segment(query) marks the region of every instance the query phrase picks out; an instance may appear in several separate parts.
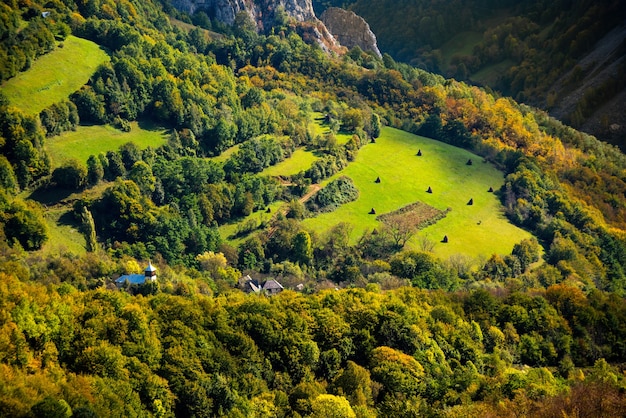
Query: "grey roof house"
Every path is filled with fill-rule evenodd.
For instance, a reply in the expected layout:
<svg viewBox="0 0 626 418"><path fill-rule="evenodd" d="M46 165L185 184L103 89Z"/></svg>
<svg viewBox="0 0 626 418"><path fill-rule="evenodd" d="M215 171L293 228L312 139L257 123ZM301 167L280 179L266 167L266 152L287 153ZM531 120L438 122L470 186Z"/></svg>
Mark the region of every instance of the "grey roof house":
<svg viewBox="0 0 626 418"><path fill-rule="evenodd" d="M269 295L273 295L281 292L285 289L278 281L274 279L270 279L262 283L257 280L252 278L248 275L247 275L240 278L238 282L240 289L247 293L264 293Z"/></svg>

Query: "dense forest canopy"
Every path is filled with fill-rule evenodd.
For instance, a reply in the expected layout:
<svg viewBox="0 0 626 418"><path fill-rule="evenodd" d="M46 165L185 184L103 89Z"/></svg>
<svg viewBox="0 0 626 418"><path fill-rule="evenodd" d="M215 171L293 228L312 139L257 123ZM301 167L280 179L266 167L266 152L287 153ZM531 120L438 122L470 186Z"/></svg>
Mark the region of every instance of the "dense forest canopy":
<svg viewBox="0 0 626 418"><path fill-rule="evenodd" d="M37 114L28 114L0 93L0 416L347 416L569 416L574 414L616 416L626 415L624 364L626 357L626 157L619 150L567 126L534 108L384 57L379 59L356 48L341 57L327 53L298 35L297 23L287 16L270 32L259 35L243 14L229 28L201 11L190 16L158 2L133 0L45 1L14 0L0 5L0 78L7 83L30 68L37 58L63 46L68 36L83 37L105 48L110 57L79 90ZM358 198L359 192L350 178L340 174L367 144L373 144L389 126L468 149L504 172L504 186L496 192L508 219L535 236L517 243L509 254L485 254L485 259L438 258L427 241L419 248L404 246L421 223L403 210L381 219L380 227L350 241L351 224L337 223L322 235L306 229L300 221ZM52 161L46 149L64 132L106 124L125 132L147 121L168 128L166 145L143 148L132 142L80 160ZM60 210L62 222L81 231L85 252L46 250L53 237L50 218ZM315 163L295 174L276 178L261 173L303 149L316 153ZM275 296L242 293L235 285L245 275L278 279L288 289ZM158 279L134 286L113 281L124 274L140 274L149 262L157 266ZM238 221L237 242L220 234L220 227ZM322 115L323 134L312 128L314 115Z"/></svg>

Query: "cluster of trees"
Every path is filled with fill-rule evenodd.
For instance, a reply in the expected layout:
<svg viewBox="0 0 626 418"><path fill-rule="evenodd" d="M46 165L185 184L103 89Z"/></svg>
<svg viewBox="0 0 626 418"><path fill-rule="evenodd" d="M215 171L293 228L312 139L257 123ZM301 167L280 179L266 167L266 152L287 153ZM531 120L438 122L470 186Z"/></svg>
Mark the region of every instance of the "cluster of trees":
<svg viewBox="0 0 626 418"><path fill-rule="evenodd" d="M565 283L527 293L510 287L499 293L480 289L456 294L405 288L384 292L372 284L365 289L327 290L309 296L288 291L270 298L229 291L211 296L226 261L209 252L201 257L202 271L159 267L159 290L141 297L101 287L109 275L139 268L132 259L115 261L105 255L65 256L44 260L26 256L3 246L0 295L2 316L0 345L3 388L0 405L9 416L47 415L59 410L63 416L156 415L167 416L278 415L335 416L435 416L480 413L513 417L521 408L536 417L575 413L596 414L600 409L613 417L624 413L624 376L606 362L623 362L626 312L621 298L598 290L587 294ZM399 259L392 269L401 269Z"/></svg>
<svg viewBox="0 0 626 418"><path fill-rule="evenodd" d="M50 173L50 164L48 156L43 147L44 143L45 133L42 128L38 117L27 115L15 108L9 106L8 99L0 91L0 139L0 152L7 160L9 164L3 166L3 185L9 185L15 180L19 188L8 187L13 192L29 187L42 178Z"/></svg>
<svg viewBox="0 0 626 418"><path fill-rule="evenodd" d="M39 4L29 2L20 8L17 1L8 1L0 4L0 82L15 76L18 72L27 70L36 58L52 50L56 44L55 38L62 40L69 34L70 28L54 13L45 17L41 16L44 10L50 11Z"/></svg>
<svg viewBox="0 0 626 418"><path fill-rule="evenodd" d="M346 176L342 176L328 183L325 187L315 194L313 198L307 201L307 207L310 211L317 212L330 212L336 209L343 204L356 200L358 198L359 194L358 190L350 178Z"/></svg>
<svg viewBox="0 0 626 418"><path fill-rule="evenodd" d="M40 112L39 117L42 126L45 131L47 136L54 136L66 131L75 130L80 121L76 105L70 101L65 101L63 102L53 104Z"/></svg>

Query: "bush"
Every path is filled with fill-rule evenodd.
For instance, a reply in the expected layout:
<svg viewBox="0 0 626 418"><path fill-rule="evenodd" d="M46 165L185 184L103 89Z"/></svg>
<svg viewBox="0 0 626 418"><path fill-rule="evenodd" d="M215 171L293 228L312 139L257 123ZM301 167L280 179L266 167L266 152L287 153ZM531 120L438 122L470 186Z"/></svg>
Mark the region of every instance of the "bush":
<svg viewBox="0 0 626 418"><path fill-rule="evenodd" d="M52 174L52 181L59 187L69 189L80 189L86 184L87 176L87 169L76 160L70 160L62 166L55 169Z"/></svg>
<svg viewBox="0 0 626 418"><path fill-rule="evenodd" d="M343 176L331 182L317 193L307 204L307 208L313 212L331 212L343 204L356 200L359 195L358 189L354 185L353 181L348 176Z"/></svg>

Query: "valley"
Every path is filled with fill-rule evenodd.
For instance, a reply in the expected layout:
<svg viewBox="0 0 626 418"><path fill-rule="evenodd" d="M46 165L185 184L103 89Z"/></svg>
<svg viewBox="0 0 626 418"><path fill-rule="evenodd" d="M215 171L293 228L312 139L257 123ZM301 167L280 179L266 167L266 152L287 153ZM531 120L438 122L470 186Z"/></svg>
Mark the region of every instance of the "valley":
<svg viewBox="0 0 626 418"><path fill-rule="evenodd" d="M619 149L578 130L559 120L528 104L548 94L556 109L565 90L586 100L574 113L582 124L601 103L619 103L619 83L594 87L594 75L619 65L620 53L604 63L583 56L614 26L614 0L569 8L571 2L544 3L476 0L441 2L340 1L282 0L254 1L137 0L55 1L32 0L0 3L0 417L416 417L520 417L626 416L626 155ZM382 56L362 19L339 11L332 19L350 19L364 36L352 50L342 47L312 7L346 6L359 11L378 33ZM459 79L497 84L512 98ZM359 39L355 31L342 31L342 39ZM588 61L595 71L574 64ZM556 79L564 89L549 90Z"/></svg>

